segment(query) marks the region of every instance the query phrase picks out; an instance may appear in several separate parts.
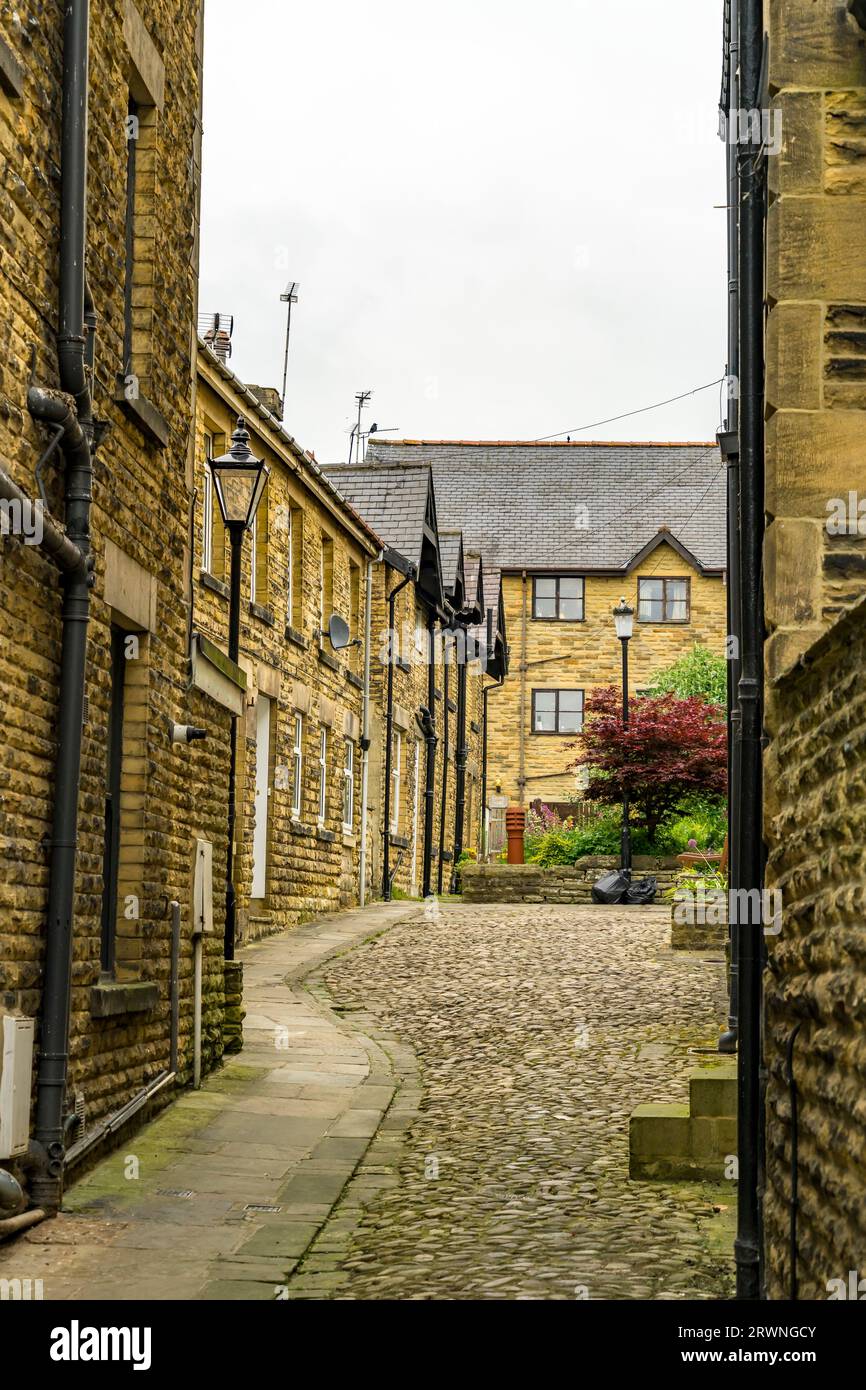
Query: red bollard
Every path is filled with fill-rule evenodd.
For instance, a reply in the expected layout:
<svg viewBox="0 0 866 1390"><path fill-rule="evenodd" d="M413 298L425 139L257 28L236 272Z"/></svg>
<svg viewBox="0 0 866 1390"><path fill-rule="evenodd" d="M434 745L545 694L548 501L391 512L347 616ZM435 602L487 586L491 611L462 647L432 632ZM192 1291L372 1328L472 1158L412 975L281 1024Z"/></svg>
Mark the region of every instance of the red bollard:
<svg viewBox="0 0 866 1390"><path fill-rule="evenodd" d="M525 820L525 809L520 806L513 806L506 809L507 859L508 864L521 864L525 863L524 846Z"/></svg>

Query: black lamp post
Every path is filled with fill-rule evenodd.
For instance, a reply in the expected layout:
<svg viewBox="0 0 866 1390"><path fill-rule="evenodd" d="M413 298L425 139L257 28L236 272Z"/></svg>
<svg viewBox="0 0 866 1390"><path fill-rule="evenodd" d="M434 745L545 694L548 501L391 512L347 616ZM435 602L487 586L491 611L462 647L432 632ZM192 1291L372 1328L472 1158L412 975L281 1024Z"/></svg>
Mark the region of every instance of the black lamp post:
<svg viewBox="0 0 866 1390"><path fill-rule="evenodd" d="M230 660L237 663L239 653L242 544L244 535L252 526L270 471L265 461L255 458L249 447L249 435L243 417L239 416L229 452L217 458L208 460L222 520L229 534L231 559L228 653ZM237 716L231 721L228 799L228 836L226 870L226 899L224 953L226 960L234 960L236 902L233 878L237 744Z"/></svg>
<svg viewBox="0 0 866 1390"><path fill-rule="evenodd" d="M622 654L623 728L627 729L629 720L628 701L628 642L632 638L634 610L627 604L624 595L613 611L617 637L621 641ZM631 869L631 851L629 821L629 802L627 785L624 780L622 804L621 866L623 873L630 875Z"/></svg>

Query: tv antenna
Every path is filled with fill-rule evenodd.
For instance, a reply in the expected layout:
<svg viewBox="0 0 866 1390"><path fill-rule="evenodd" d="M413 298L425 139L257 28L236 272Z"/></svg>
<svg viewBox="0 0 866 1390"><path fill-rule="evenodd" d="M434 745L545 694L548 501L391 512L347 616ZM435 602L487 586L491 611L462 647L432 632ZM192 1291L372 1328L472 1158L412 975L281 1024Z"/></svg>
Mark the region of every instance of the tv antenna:
<svg viewBox="0 0 866 1390"><path fill-rule="evenodd" d="M280 296L281 302L287 303L287 318L282 389L282 400L283 416L285 416L286 389L290 331L292 305L298 301L299 282L289 282L285 290Z"/></svg>

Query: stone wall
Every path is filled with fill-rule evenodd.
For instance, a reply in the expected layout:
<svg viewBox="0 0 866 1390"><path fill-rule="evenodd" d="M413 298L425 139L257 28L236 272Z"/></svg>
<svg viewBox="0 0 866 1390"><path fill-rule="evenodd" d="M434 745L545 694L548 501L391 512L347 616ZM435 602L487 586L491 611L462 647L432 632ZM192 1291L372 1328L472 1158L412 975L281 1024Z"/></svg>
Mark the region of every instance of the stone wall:
<svg viewBox="0 0 866 1390"><path fill-rule="evenodd" d="M226 722L206 718L198 692L188 690L189 536L191 488L192 327L196 315L201 72L201 6L170 0L107 0L91 9L88 236L85 265L99 320L93 381L94 412L111 426L95 458L91 528L95 566L87 660L72 991L70 1096L82 1094L88 1124L117 1108L169 1065L170 902L182 903L180 1071L190 1071L192 953L189 925L194 838L205 835L220 855L223 817L218 790L226 775ZM62 32L64 7L25 2L0 8L0 36L21 69L21 91L0 93L2 308L8 335L0 375L0 463L31 496L38 495L34 469L47 441L25 411L33 350L37 382L58 385L56 354ZM60 599L57 574L36 549L4 536L0 542L0 694L3 729L0 1006L32 1015L39 1012L56 737ZM119 915L115 964L107 979L100 963L111 622L136 633L139 647L130 655L121 806L124 843L120 876L130 915ZM124 341L124 267L129 92L147 105L136 187L132 359ZM221 1054L222 946L217 932L205 944L204 1066ZM181 748L168 740L169 720L208 724L209 742ZM50 509L63 522L63 467L57 454L44 471ZM147 1006L115 1012L105 1005L112 984L122 987L115 996Z"/></svg>
<svg viewBox="0 0 866 1390"><path fill-rule="evenodd" d="M211 506L210 569L204 568L204 499L208 482L207 449L226 452L239 414L244 415L254 456L265 459L271 471L257 515L255 534L245 536L242 554L242 601L239 663L246 676L244 712L239 722L235 874L238 942L254 940L315 915L353 905L358 901L361 803L362 647L352 646L336 652L322 634L333 612L348 622L352 640L362 639L367 559L376 554L376 541L346 510L308 456L279 431L278 422L249 399L238 379L202 348L198 364L194 572L196 576L194 626L225 651L227 645L229 601L229 550L215 498ZM259 738L259 704L269 700L268 805L256 798L256 767ZM295 716L302 719L302 785L299 811L293 811ZM354 802L350 829L343 822L346 739L352 744ZM267 815L264 883L254 877L256 817ZM325 817L319 815L321 733L326 735ZM323 542L327 559L326 594L322 589Z"/></svg>
<svg viewBox="0 0 866 1390"><path fill-rule="evenodd" d="M465 865L462 876L464 901L483 903L549 903L582 904L592 903L591 889L601 876L620 866L616 856L586 856L576 861L575 865L544 868L537 865L481 864ZM674 884L679 866L675 859L636 856L633 861L633 880L651 876L656 876L658 887L654 904L669 910L663 895Z"/></svg>
<svg viewBox="0 0 866 1390"><path fill-rule="evenodd" d="M621 685L621 649L613 628L612 610L623 594L636 610L638 579L653 574L690 578L691 614L688 624L634 623L634 637L629 644L629 670L631 694L647 686L656 672L668 666L698 643L723 655L726 629L726 593L721 577L709 578L693 571L672 547L662 544L627 577L586 577L584 622L536 621L532 619L532 575L503 574L503 590L511 664L504 688L489 699L489 789L507 795L514 804L528 804L538 797L545 801L570 801L578 795L575 773L566 770L576 755L574 735L537 734L531 729L533 688L583 689L587 695L595 686Z"/></svg>
<svg viewBox="0 0 866 1390"><path fill-rule="evenodd" d="M791 1263L789 1228L793 1134L785 1051L798 1025L792 1060L798 1093L798 1271L800 1299L827 1298L827 1281L864 1268L866 1183L861 1157L866 1143L862 1098L865 1070L866 958L862 944L866 878L862 831L866 772L866 705L861 691L866 639L863 599L866 550L858 511L866 492L866 349L866 241L862 235L866 166L862 129L866 107L866 35L839 0L769 0L770 89L782 124L782 154L770 162L771 200L767 235L768 317L767 352L766 505L770 521L765 543L766 681L765 837L768 845L767 886L783 892L783 930L767 940L765 1057L768 1075L766 1110L765 1276L770 1297L788 1298ZM843 525L832 522L844 505Z"/></svg>
<svg viewBox="0 0 866 1390"><path fill-rule="evenodd" d="M774 694L771 719L774 733L767 764L768 886L782 891L784 908L781 934L767 938L765 1057L768 1075L766 1100L767 1186L765 1209L767 1284L771 1297L787 1298L790 1267L789 1214L792 1150L791 1105L785 1053L796 1027L793 1060L798 1096L798 1273L801 1298L827 1298L827 1281L863 1267L866 1248L866 1182L862 1158L866 1145L863 1087L866 1074L866 964L863 924L866 896L864 833L866 826L866 697L861 680L866 656L866 603L862 603L807 654L809 664Z"/></svg>

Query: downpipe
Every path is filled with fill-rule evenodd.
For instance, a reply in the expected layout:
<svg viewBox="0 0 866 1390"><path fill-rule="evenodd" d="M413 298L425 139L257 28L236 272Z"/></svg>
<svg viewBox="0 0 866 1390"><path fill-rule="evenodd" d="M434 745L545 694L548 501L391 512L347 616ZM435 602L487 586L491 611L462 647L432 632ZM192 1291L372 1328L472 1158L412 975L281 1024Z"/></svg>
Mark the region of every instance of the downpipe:
<svg viewBox="0 0 866 1390"><path fill-rule="evenodd" d="M93 416L85 363L85 280L88 56L89 40L89 0L66 0L64 22L61 158L60 275L57 347L61 390L74 398L75 415L61 395L31 387L27 405L36 420L63 425L62 445L66 460L65 497L67 538L81 553L84 563L63 575L62 637L53 821L50 851L45 953L33 1152L36 1162L30 1190L34 1206L52 1214L62 1205L65 1146L64 1116L68 1063L74 900L87 635L92 567L90 552Z"/></svg>
<svg viewBox="0 0 866 1390"><path fill-rule="evenodd" d="M762 811L762 587L761 562L764 522L764 467L763 448L764 362L763 358L765 171L764 152L746 143L737 149L740 192L739 305L740 378L739 458L741 672L738 685L740 764L738 866L740 885L759 899L763 880ZM759 912L749 910L746 921L738 923L739 1003L738 1098L738 1224L735 1248L738 1299L755 1300L761 1298L761 1162L763 1112L760 1069L761 1059L763 936ZM751 111L761 105L761 69L764 33L762 0L741 0L739 19L742 106Z"/></svg>

